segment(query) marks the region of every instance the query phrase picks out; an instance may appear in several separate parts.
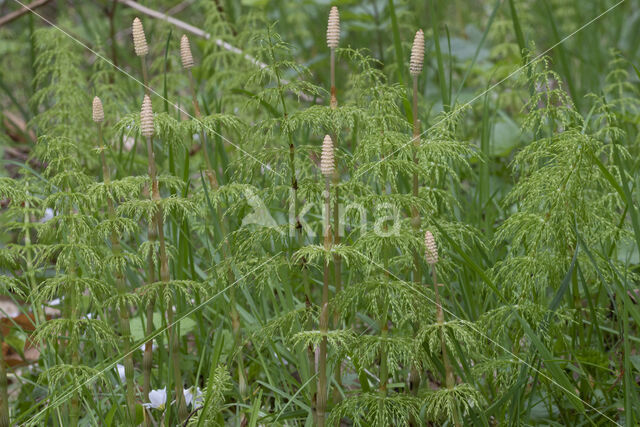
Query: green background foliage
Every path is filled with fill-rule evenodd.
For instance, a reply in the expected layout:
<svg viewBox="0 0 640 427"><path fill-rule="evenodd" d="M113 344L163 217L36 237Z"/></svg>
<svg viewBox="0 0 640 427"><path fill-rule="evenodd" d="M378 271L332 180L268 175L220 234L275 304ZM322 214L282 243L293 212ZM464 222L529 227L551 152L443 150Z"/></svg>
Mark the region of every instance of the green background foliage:
<svg viewBox="0 0 640 427"><path fill-rule="evenodd" d="M634 0L427 0L274 0L98 1L53 0L0 26L0 288L3 300L16 306L22 317L3 313L0 385L0 425L40 425L325 425L481 425L637 425L640 419L639 162L640 9ZM414 91L408 61L417 29L426 35L424 66ZM150 53L141 59L134 54L130 24L137 16L143 22ZM330 7L340 9L341 37L333 56L325 40ZM333 139L337 173L331 178L319 173L324 135ZM146 92L152 98L154 136L144 135L139 110ZM180 37L188 34L195 65L189 72L181 66ZM425 231L434 234L439 262L425 260ZM101 98L105 122L92 122L92 97ZM166 403L149 407L148 390L166 390ZM335 61L336 106L330 107L332 57ZM18 1L0 3L0 17L21 8ZM420 121L420 135L412 139L414 116Z"/></svg>

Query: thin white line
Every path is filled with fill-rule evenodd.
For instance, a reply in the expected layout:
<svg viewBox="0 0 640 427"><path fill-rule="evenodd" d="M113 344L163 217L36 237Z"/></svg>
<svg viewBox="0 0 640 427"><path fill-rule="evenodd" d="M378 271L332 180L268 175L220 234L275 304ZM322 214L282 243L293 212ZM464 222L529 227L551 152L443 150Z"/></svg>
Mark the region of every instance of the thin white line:
<svg viewBox="0 0 640 427"><path fill-rule="evenodd" d="M562 39L527 63L523 65L498 82L494 84L484 91L463 105L457 108L435 123L419 135L410 139L407 143L403 145L391 153L361 169L357 171L354 177L357 178L372 167L388 159L395 154L421 137L451 116L466 108L507 80L541 58L561 44L599 19L624 2L626 0L621 0L573 32Z"/></svg>
<svg viewBox="0 0 640 427"><path fill-rule="evenodd" d="M493 343L512 356L517 360L535 371L548 380L576 398L589 407L615 424L620 425L611 418L584 400L583 400L576 394L566 388L538 369L531 365L509 350L483 333L470 322L468 322L471 328L477 333L488 340ZM356 250L361 255L373 263L378 267L398 280L402 281L402 279L360 251ZM464 320L457 316L447 308L441 304L443 310L457 320L464 321ZM425 298L435 305L437 303L425 294Z"/></svg>
<svg viewBox="0 0 640 427"><path fill-rule="evenodd" d="M193 116L176 104L170 101L159 93L136 78L120 67L114 64L107 58L92 49L81 41L77 39L70 34L35 11L24 4L19 0L13 0L37 16L45 22L65 35L107 63L151 92L189 117L203 125L210 132L215 135L219 136L224 140L262 165L268 170L285 179L286 177L265 164L221 134L212 129L200 119ZM203 140L201 144L205 144ZM204 145L202 149L206 149Z"/></svg>
<svg viewBox="0 0 640 427"><path fill-rule="evenodd" d="M164 327L158 329L148 336L144 337L144 341L135 343L130 351L118 357L104 368L83 383L74 387L70 390L63 394L29 419L24 423L28 424L48 409L57 407L63 403L76 391L97 379L99 375L115 367L121 360L137 351L141 345L146 343L175 325L201 308L245 278L250 274L277 257L281 252L278 253L254 268L238 279L208 299L181 316L172 323Z"/></svg>

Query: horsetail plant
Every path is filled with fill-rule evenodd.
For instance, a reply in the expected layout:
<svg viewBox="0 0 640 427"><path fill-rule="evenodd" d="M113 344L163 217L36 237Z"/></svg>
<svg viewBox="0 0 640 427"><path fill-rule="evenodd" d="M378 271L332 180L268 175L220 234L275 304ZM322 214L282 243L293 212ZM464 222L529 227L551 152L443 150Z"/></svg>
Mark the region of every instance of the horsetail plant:
<svg viewBox="0 0 640 427"><path fill-rule="evenodd" d="M13 275L5 274L0 275L0 289L4 295L10 295L31 300L31 311L28 315L30 325L29 329L33 328L37 329L47 320L42 301L30 296L36 295L39 285L39 274L47 268L37 261L42 250L35 239L36 233L41 224L32 220L43 213L41 195L37 193L38 189L36 181L22 173L20 179L0 178L0 198L10 201L4 213L5 226L6 232L16 232L17 236L22 236L21 243L8 245L0 249L0 268L13 271ZM53 364L51 359L55 356L51 350L54 340L48 339L41 355L41 365L45 370ZM3 349L2 356L5 366L5 376L9 367L4 359L5 353ZM10 424L9 412L7 412L6 425ZM56 408L56 412L60 418L60 411Z"/></svg>
<svg viewBox="0 0 640 427"><path fill-rule="evenodd" d="M450 361L443 330L442 330L445 320L440 294L438 289L440 285L438 282L436 267L438 260L438 250L435 239L432 233L428 229L425 233L425 256L427 264L430 266L431 270L435 299L436 309L436 318L441 336L441 351L443 363L445 371L445 381L447 389L452 390L455 384L455 380L452 366ZM453 409L453 422L456 427L462 426L457 406Z"/></svg>
<svg viewBox="0 0 640 427"><path fill-rule="evenodd" d="M197 92L192 69L195 64L191 50L189 39L186 35L182 35L180 42L180 52L181 62L184 70L187 75L192 98L194 113L196 120L201 120L202 115L197 96ZM210 183L211 188L215 191L218 186L217 179L210 160L206 140L206 136L204 126L202 126L200 133L200 141L201 147L205 161L206 169L206 174Z"/></svg>
<svg viewBox="0 0 640 427"><path fill-rule="evenodd" d="M296 156L306 156L310 147L297 146L295 136L301 122L292 119L286 99L288 92L318 94L320 89L301 79L294 79L288 82L284 82L283 75L292 72L301 76L307 74L305 69L291 61L288 47L274 31L272 26L268 26L266 32L260 35L258 39L262 46L262 52L269 65L262 70L253 73L248 82L257 83L262 87L254 99L261 104L269 104L274 106L274 120L266 120L256 127L260 134L264 132L271 136L276 126L281 128L283 136L282 144L286 144L286 151L280 149L280 143L275 147L265 147L261 144L256 158L261 168L274 179L288 177L288 244L285 250L294 267L288 272L292 283L301 281L303 285L308 329L312 328L313 295L309 273L308 260L304 257L295 257L295 251L304 247L305 240L303 224L301 220L300 198L301 184L310 172L307 159L301 162ZM309 380L315 374L316 358L313 344L307 343L307 366L305 370ZM309 400L313 419L317 419L316 406L318 402L316 386L317 382L313 380L309 390ZM264 85L266 79L270 84Z"/></svg>
<svg viewBox="0 0 640 427"><path fill-rule="evenodd" d="M41 31L36 37L38 68L35 84L38 89L33 102L43 107L34 120L39 133L35 150L38 159L46 163L43 207L55 213L52 218L38 226L39 247L36 262L45 268L53 266L54 275L46 277L28 297L35 304L62 298L62 317L48 320L37 326L33 339L36 343L56 342L65 343L59 346L54 344L60 362L49 366L40 376L40 381L48 384L54 395L56 385L68 386L69 390L59 396L70 396L66 425L78 426L81 413L81 392L76 385L92 378L104 381L104 375L99 371L83 363L84 356L93 349L107 350L116 347L115 336L104 320L92 315L100 309L108 288L98 277L104 265L97 251L94 211L95 207L87 193L91 179L85 172L84 163L89 157L85 152L91 138L87 130L88 114L84 114L90 101L86 99L86 92L82 87L78 66L80 60L67 39L55 31ZM50 99L55 99L55 103L48 105Z"/></svg>
<svg viewBox="0 0 640 427"><path fill-rule="evenodd" d="M319 330L322 336L319 348L318 373L317 408L317 422L319 427L324 427L326 420L326 411L328 396L327 361L327 336L329 324L329 295L330 267L328 258L326 256L324 262L322 295L320 307ZM335 173L335 166L334 147L333 142L330 136L326 135L323 139L320 169L325 180L323 220L324 247L325 251L331 250L331 235L330 202L331 198L330 191L331 181Z"/></svg>
<svg viewBox="0 0 640 427"><path fill-rule="evenodd" d="M326 33L327 45L330 49L330 83L331 81L330 92L331 96L330 101L330 105L333 110L337 107L337 102L335 80L335 49L338 47L340 38L340 22L339 11L337 7L333 6L330 11Z"/></svg>
<svg viewBox="0 0 640 427"><path fill-rule="evenodd" d="M136 415L136 409L134 375L134 365L132 351L132 343L129 316L129 302L132 302L133 295L128 295L123 271L127 260L118 260L123 255L118 234L118 228L126 227L125 223L118 224L119 220L116 217L116 211L114 205L114 194L109 194L112 185L110 169L107 163L105 153L106 149L103 136L104 109L100 98L96 96L93 100L92 109L92 118L96 124L98 136L98 150L100 154L103 174L103 182L107 193L104 197L107 203L108 215L108 226L111 230L110 237L113 260L116 265L115 280L118 293L115 306L119 316L121 337L123 344L122 349L124 353L124 368L126 383L126 399L130 423L134 426Z"/></svg>
<svg viewBox="0 0 640 427"><path fill-rule="evenodd" d="M132 34L135 53L140 59L145 94L148 97L150 92L147 67L145 58L149 51L145 33L140 19L136 17L133 21L132 28ZM153 361L153 354L152 350L153 342L150 340L145 343L145 347L143 359L143 398L148 399L149 392L151 391L151 372ZM148 239L152 246L153 250L149 252L147 261L148 265L147 278L147 284L151 284L156 282L156 264L154 258L155 244L158 238L158 233L157 228L154 224L148 223ZM147 302L146 319L146 335L152 335L154 327L153 322L154 302L151 300ZM147 419L146 425L151 426L151 420ZM150 130L152 132L153 124Z"/></svg>
<svg viewBox="0 0 640 427"><path fill-rule="evenodd" d="M419 196L418 150L420 143L420 121L418 118L418 79L423 70L424 56L424 47L425 43L423 30L419 29L415 35L411 51L409 71L412 78L413 88L412 98L413 140L412 149L413 163L417 166L412 175L412 196L417 199ZM415 283L420 283L422 279L421 260L417 250L414 254L414 260L413 279ZM412 225L414 232L418 233L420 229L420 217L418 205L414 204L411 207ZM420 379L417 368L413 366L409 380L409 386L414 391L418 391Z"/></svg>
<svg viewBox="0 0 640 427"><path fill-rule="evenodd" d="M340 22L339 11L337 7L333 6L330 11L326 33L327 45L330 49L330 108L335 111L338 105L336 90L335 73L335 63L336 53L335 51L339 44L340 34ZM339 189L340 175L339 169L336 164L333 179L334 187L333 228L333 241L334 245L339 245L341 240L340 231L340 193ZM340 292L342 285L342 261L337 252L334 256L334 284L336 293ZM337 363L335 367L336 387L334 393L334 400L339 400L340 396L339 388L342 387L341 363ZM334 314L333 325L336 329L340 327L339 323L340 319L339 313L334 310ZM339 134L335 133L331 139L337 144Z"/></svg>
<svg viewBox="0 0 640 427"><path fill-rule="evenodd" d="M420 122L418 118L418 79L423 70L425 41L423 32L421 29L416 32L411 50L410 65L410 73L412 77L413 87L413 102L412 106L413 122L413 162L418 166L417 150L420 143ZM419 255L416 252L414 260L414 282L421 282L421 264ZM418 207L414 205L412 208L412 225L415 231L420 230L420 217ZM419 182L418 171L413 171L412 182L412 193L415 198L419 198Z"/></svg>
<svg viewBox="0 0 640 427"><path fill-rule="evenodd" d="M140 133L146 140L149 179L151 183L151 196L154 206L154 215L152 227L156 229L159 243L160 287L171 287L170 280L169 264L164 233L164 215L160 193L153 146L154 122L151 100L149 96L145 94L140 113ZM149 288L153 293L157 292L165 295L166 315L169 337L169 344L171 351L172 367L174 379L175 399L177 406L179 420L185 420L188 414L183 392L183 383L181 369L179 339L177 335L177 325L174 325L174 309L171 303L171 298L166 297L170 291L166 289L151 289L158 284L149 284Z"/></svg>
<svg viewBox="0 0 640 427"><path fill-rule="evenodd" d="M577 111L559 76L550 67L549 57L533 62L527 83L532 93L525 106L526 114L522 126L534 139L514 157L513 166L520 177L505 199L506 204L518 204L518 212L506 219L496 233L494 246L506 240L512 241L511 250L493 268L494 277L505 285L504 294L510 308L497 307L483 316L486 327L500 337L508 334L514 337L512 352L524 351L521 340L528 335L521 322L509 322L514 318L512 311L542 332L543 345L548 345L554 359L565 359L570 367L582 366L580 344L591 339L576 321L586 317L583 299L602 292L600 285L605 279L617 283L616 275L633 275L614 255L615 249L610 243L618 240L626 210L623 189L614 190L620 175L620 161L630 155L623 145L615 142L624 134L617 124L612 106L599 96L591 96L592 108L587 120ZM583 404L574 393L563 393L555 403L560 407L563 419L568 419L567 410L580 410ZM628 304L623 290L615 286L611 291L606 291L610 304L619 308L623 319L627 318L624 307ZM596 398L588 385L591 375L582 371L577 380L582 385L580 397L588 402ZM553 361L544 361L565 390L571 381ZM570 300L573 309L555 313L555 303L561 298ZM562 346L553 346L548 337L567 336ZM602 342L593 354L602 354L605 346ZM532 368L522 366L519 374L524 375ZM591 321L596 321L596 314L591 307ZM548 388L556 385L542 383Z"/></svg>

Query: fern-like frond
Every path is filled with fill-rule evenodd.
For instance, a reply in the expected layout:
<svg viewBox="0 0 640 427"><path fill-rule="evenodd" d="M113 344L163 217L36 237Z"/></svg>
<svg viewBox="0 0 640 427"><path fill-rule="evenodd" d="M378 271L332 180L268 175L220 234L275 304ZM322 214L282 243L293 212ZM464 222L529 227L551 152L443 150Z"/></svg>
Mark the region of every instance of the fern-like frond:
<svg viewBox="0 0 640 427"><path fill-rule="evenodd" d="M176 299L184 299L188 301L197 296L205 296L210 288L200 282L188 280L173 280L168 282L155 282L141 286L136 291L140 296L143 303L147 304L151 301L159 299L163 301L167 306L171 306L172 302Z"/></svg>
<svg viewBox="0 0 640 427"><path fill-rule="evenodd" d="M430 390L422 394L423 400L423 406L425 410L427 418L434 421L453 420L455 412L461 409L462 414L466 413L472 408L478 407L483 401L482 396L478 390L468 383L459 384L452 388L441 388L435 391Z"/></svg>
<svg viewBox="0 0 640 427"><path fill-rule="evenodd" d="M391 394L389 395L378 392L368 392L348 397L333 408L329 417L329 424L336 425L344 418L351 420L355 426L394 426L409 425L411 420L420 419L419 409L421 401L419 398L402 394Z"/></svg>

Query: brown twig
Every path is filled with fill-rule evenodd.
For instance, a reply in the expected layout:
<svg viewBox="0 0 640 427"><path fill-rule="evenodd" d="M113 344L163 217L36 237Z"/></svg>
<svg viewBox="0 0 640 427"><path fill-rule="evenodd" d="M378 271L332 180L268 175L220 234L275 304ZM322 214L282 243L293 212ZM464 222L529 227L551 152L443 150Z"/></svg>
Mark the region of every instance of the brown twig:
<svg viewBox="0 0 640 427"><path fill-rule="evenodd" d="M25 14L50 2L52 0L37 0L27 5L21 5L19 9L8 14L0 18L0 26L4 25L11 22Z"/></svg>

